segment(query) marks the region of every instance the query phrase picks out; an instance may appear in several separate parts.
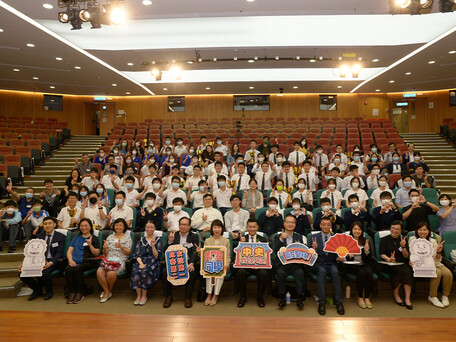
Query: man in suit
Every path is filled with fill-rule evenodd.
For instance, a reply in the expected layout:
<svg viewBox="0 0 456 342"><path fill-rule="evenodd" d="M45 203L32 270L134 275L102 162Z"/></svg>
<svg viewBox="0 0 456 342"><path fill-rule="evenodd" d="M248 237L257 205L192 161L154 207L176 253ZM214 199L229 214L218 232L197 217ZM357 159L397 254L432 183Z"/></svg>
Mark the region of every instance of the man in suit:
<svg viewBox="0 0 456 342"><path fill-rule="evenodd" d="M326 302L326 276L329 275L333 284L334 302L336 305L337 313L340 315L344 315L345 311L342 302L342 294L341 279L337 265L337 261L341 260L336 253L323 252L325 245L331 236L330 229L331 231L331 221L329 217L324 217L321 219L320 226L321 232L318 233L312 236L312 248L317 252L318 257L312 269L317 275L318 299L318 312L321 316L326 314L325 304Z"/></svg>
<svg viewBox="0 0 456 342"><path fill-rule="evenodd" d="M191 223L191 219L187 217L182 217L179 221L179 232L171 231L168 240L168 245L181 245L187 248L188 254L188 266L189 278L185 285L186 288L185 293L185 308L192 308L192 296L194 284L199 270L196 264L197 260L197 248L199 244L198 234L190 232ZM173 286L167 279L167 272L163 272L163 277L162 281L164 288L165 300L163 304L163 308L169 308L173 301L172 292Z"/></svg>
<svg viewBox="0 0 456 342"><path fill-rule="evenodd" d="M66 237L65 235L54 230L56 229L57 223L56 219L52 217L46 217L43 221L43 226L44 232L36 236L39 239L45 240L47 246L45 254L46 262L43 268L41 277L19 277L34 292L29 296L28 300L31 301L42 295L42 289L44 285L46 293L43 299L48 300L53 297L52 276L52 272L56 269L57 261L63 257L64 248ZM18 268L20 273L22 265Z"/></svg>
<svg viewBox="0 0 456 342"><path fill-rule="evenodd" d="M265 304L263 297L266 289L268 274L267 270L261 269L238 268L236 270L235 281L240 293L240 298L238 302L238 307L240 308L244 307L246 302L247 302L246 293L247 278L251 275L255 275L257 279L257 303L260 308L264 308ZM252 218L247 221L247 234L241 237L240 242L257 242L268 243L267 238L261 235L257 234L258 228L259 227L256 219Z"/></svg>
<svg viewBox="0 0 456 342"><path fill-rule="evenodd" d="M289 264L285 265L281 264L280 260L276 257L274 261L274 265L276 270L276 277L280 300L278 304L279 308L284 308L286 305L286 279L288 275L292 275L296 279L297 299L297 308L303 309L304 291L306 284L304 265L300 264ZM284 223L284 228L281 233L279 233L275 236L274 253L276 256L281 247L285 247L293 243L303 243L302 236L294 231L296 226L296 220L294 216L286 216Z"/></svg>

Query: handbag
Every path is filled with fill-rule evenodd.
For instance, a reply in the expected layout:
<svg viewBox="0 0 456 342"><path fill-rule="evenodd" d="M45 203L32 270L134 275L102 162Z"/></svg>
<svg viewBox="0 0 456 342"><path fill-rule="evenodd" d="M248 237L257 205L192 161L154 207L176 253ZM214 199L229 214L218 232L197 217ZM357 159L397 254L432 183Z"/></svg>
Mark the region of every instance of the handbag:
<svg viewBox="0 0 456 342"><path fill-rule="evenodd" d="M120 263L117 261L113 260L109 260L105 255L101 255L100 257L97 257L97 259L100 259L100 266L105 269L110 271L114 271L119 269L121 267L121 263Z"/></svg>

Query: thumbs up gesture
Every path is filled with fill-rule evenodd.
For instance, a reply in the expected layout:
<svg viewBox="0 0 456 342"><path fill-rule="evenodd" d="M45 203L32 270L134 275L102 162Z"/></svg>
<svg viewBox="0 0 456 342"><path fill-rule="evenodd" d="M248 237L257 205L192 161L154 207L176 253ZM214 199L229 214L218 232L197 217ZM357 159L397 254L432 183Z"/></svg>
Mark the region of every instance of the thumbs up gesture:
<svg viewBox="0 0 456 342"><path fill-rule="evenodd" d="M365 253L368 253L370 249L369 241L367 238L364 246L364 249Z"/></svg>

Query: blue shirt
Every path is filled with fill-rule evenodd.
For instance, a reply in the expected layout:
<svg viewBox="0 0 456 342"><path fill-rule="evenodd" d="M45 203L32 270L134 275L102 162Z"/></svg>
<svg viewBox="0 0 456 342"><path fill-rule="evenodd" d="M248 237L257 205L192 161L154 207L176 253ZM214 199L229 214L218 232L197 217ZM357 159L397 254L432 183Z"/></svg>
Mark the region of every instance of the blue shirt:
<svg viewBox="0 0 456 342"><path fill-rule="evenodd" d="M189 153L185 153L187 154L184 154L182 158L182 162L181 166L183 166L187 167L191 164L192 158L193 155Z"/></svg>
<svg viewBox="0 0 456 342"><path fill-rule="evenodd" d="M32 207L33 201L34 203L34 199L33 197L29 200L25 197L20 197L19 201L18 202L18 209L22 216L23 217L27 216L28 213Z"/></svg>
<svg viewBox="0 0 456 342"><path fill-rule="evenodd" d="M450 231L455 231L456 229L456 210L453 209L448 216L444 219L439 218L440 225L439 229L439 233L442 234L443 232ZM436 213L438 217L439 216L445 213L446 209L442 208Z"/></svg>
<svg viewBox="0 0 456 342"><path fill-rule="evenodd" d="M5 213L2 218L3 219L5 219L5 222L9 225L18 224L22 221L22 217L20 212L17 209L12 216L8 216L6 212Z"/></svg>
<svg viewBox="0 0 456 342"><path fill-rule="evenodd" d="M90 238L90 236L86 238L84 238L81 234L75 236L72 240L69 246L74 248L74 250L72 256L74 262L79 265L83 262L84 248L85 248L84 243L86 243L86 240Z"/></svg>
<svg viewBox="0 0 456 342"><path fill-rule="evenodd" d="M408 190L403 187L396 192L395 196L396 196L395 200L396 206L398 203L401 207L405 207L411 205L411 201L409 197L409 191L411 190Z"/></svg>

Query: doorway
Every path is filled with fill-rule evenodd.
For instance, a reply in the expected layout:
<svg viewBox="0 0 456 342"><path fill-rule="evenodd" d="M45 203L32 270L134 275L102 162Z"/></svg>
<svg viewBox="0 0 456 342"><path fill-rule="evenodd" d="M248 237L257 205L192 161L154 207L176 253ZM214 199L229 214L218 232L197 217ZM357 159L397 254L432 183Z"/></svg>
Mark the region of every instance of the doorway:
<svg viewBox="0 0 456 342"><path fill-rule="evenodd" d="M409 104L407 101L399 100L393 100L392 117L392 121L394 126L399 132L400 133L408 133L409 131L409 124L408 120L409 112Z"/></svg>
<svg viewBox="0 0 456 342"><path fill-rule="evenodd" d="M85 118L84 127L84 135L105 135L112 130L115 125L115 117L116 103L112 102L86 102L84 107L85 111L84 120Z"/></svg>
<svg viewBox="0 0 456 342"><path fill-rule="evenodd" d="M394 125L400 133L420 133L428 131L427 122L427 98L401 98L401 99L392 99L392 112L391 119Z"/></svg>

